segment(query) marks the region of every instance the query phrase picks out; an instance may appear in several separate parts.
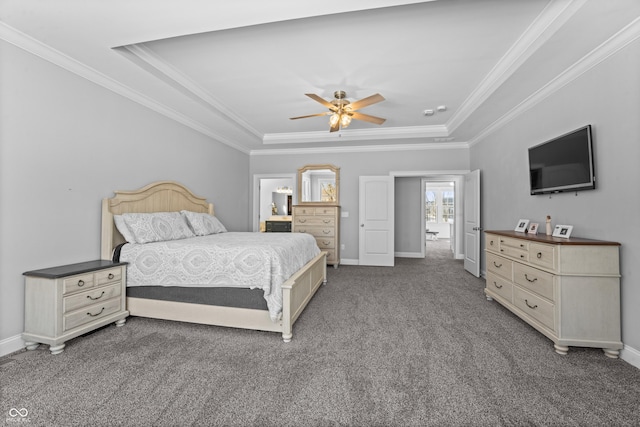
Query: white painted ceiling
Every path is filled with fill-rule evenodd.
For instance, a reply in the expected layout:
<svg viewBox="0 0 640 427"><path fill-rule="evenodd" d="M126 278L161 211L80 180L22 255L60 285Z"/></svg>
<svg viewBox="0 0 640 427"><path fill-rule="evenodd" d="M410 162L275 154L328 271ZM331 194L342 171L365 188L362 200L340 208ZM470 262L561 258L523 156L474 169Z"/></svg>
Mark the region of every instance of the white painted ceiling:
<svg viewBox="0 0 640 427"><path fill-rule="evenodd" d="M586 34L579 33L585 0L439 0L435 1L353 0L346 2L311 2L296 0L174 0L55 0L0 0L1 37L126 96L223 143L249 153L261 150L357 146L423 144L467 144L589 51L588 47L610 35L604 27ZM352 101L380 92L387 99L360 111L387 119L383 126L356 121L340 132L330 133L327 116L289 121L289 117L325 112L325 107L303 95L312 92L330 101L335 90L344 90ZM446 110L427 117L422 111L446 105Z"/></svg>

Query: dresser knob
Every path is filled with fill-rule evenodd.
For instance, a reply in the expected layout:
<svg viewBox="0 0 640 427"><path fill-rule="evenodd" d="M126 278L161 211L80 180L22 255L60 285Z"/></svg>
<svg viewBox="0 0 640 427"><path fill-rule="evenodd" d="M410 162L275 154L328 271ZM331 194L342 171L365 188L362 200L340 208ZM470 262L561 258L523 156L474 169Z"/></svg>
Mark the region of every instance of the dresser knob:
<svg viewBox="0 0 640 427"><path fill-rule="evenodd" d="M83 280L79 280L77 284L77 286L81 287L85 285L85 282Z"/></svg>
<svg viewBox="0 0 640 427"><path fill-rule="evenodd" d="M540 259L542 258L542 253L540 252L537 253L537 258Z"/></svg>
<svg viewBox="0 0 640 427"><path fill-rule="evenodd" d="M115 276L111 273L108 274L108 279L113 279Z"/></svg>

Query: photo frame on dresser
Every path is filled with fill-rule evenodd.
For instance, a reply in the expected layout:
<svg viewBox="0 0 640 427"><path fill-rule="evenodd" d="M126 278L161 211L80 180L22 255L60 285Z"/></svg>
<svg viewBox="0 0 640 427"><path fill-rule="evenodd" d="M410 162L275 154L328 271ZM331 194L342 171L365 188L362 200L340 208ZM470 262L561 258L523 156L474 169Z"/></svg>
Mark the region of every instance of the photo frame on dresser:
<svg viewBox="0 0 640 427"><path fill-rule="evenodd" d="M529 226L527 233L530 234L534 234L534 235L538 233L539 224L537 223L531 223Z"/></svg>
<svg viewBox="0 0 640 427"><path fill-rule="evenodd" d="M529 224L530 220L526 219L520 219L518 222L514 231L519 232L527 232L527 228Z"/></svg>
<svg viewBox="0 0 640 427"><path fill-rule="evenodd" d="M556 225L553 232L552 237L569 238L571 234L573 227L574 226L568 225Z"/></svg>

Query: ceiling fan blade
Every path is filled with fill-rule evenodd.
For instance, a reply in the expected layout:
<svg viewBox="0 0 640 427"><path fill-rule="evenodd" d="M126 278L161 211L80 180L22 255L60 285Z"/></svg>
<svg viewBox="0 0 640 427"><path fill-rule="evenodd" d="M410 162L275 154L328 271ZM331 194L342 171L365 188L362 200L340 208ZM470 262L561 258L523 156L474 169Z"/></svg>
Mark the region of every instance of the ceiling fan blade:
<svg viewBox="0 0 640 427"><path fill-rule="evenodd" d="M352 102L349 106L350 106L352 111L354 111L372 104L380 102L385 100L385 99L382 95L378 94L375 94L357 101Z"/></svg>
<svg viewBox="0 0 640 427"><path fill-rule="evenodd" d="M336 110L336 106L335 106L329 102L317 95L313 94L304 94L307 96L316 101L320 103L331 110L334 111Z"/></svg>
<svg viewBox="0 0 640 427"><path fill-rule="evenodd" d="M291 117L290 120L292 120L306 118L320 116L325 116L333 113L329 112L325 112L323 113L314 114L308 115L295 117Z"/></svg>
<svg viewBox="0 0 640 427"><path fill-rule="evenodd" d="M386 119L357 112L353 112L351 115L353 119L361 120L364 121L377 124L380 124L384 123Z"/></svg>

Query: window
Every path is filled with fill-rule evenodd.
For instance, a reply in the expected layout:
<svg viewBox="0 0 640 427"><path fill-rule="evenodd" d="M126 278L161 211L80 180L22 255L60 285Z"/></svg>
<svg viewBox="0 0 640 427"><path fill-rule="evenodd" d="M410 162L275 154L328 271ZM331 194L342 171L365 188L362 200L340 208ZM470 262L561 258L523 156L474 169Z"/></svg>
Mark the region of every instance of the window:
<svg viewBox="0 0 640 427"><path fill-rule="evenodd" d="M454 191L444 191L442 198L442 218L444 222L453 222L454 218Z"/></svg>
<svg viewBox="0 0 640 427"><path fill-rule="evenodd" d="M426 222L437 222L437 202L436 193L432 191L426 191L425 196L425 218Z"/></svg>

